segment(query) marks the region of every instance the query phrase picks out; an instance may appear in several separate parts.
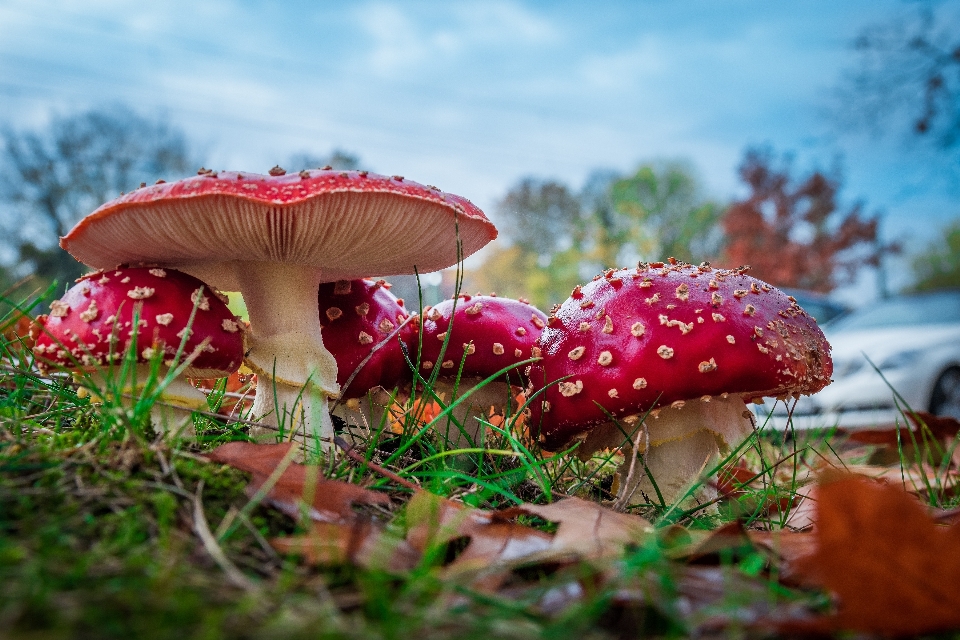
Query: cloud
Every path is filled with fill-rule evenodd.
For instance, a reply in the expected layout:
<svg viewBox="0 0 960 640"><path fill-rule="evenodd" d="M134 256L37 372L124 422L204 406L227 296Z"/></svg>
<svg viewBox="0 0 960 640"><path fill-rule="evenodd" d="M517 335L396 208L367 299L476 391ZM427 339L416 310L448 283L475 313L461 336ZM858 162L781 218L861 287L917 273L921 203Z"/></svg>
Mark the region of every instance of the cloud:
<svg viewBox="0 0 960 640"><path fill-rule="evenodd" d="M509 2L479 2L467 5L455 5L455 15L461 32L467 40L476 43L511 42L521 42L527 45L553 43L559 41L561 33L557 26L543 16L515 3Z"/></svg>
<svg viewBox="0 0 960 640"><path fill-rule="evenodd" d="M374 2L357 8L353 15L356 25L372 42L366 57L371 68L383 75L423 66L447 66L463 58L466 54L513 47L523 49L557 42L560 34L558 29L546 18L517 4L509 2L479 2L466 5L434 6L427 10L389 2Z"/></svg>
<svg viewBox="0 0 960 640"><path fill-rule="evenodd" d="M641 80L664 75L669 69L668 53L662 43L654 38L644 38L640 43L629 49L586 57L579 63L578 74L582 80L592 87L599 89L615 89L626 86L633 87Z"/></svg>

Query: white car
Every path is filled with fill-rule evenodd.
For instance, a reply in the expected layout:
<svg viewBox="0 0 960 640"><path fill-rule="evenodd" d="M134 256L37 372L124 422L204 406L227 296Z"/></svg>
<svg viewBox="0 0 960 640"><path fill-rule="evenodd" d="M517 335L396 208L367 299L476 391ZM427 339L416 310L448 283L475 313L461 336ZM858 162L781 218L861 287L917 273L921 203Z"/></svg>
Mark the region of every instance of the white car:
<svg viewBox="0 0 960 640"><path fill-rule="evenodd" d="M876 302L825 325L824 331L831 345L834 364L833 382L819 393L799 400L793 408L792 418L794 428L818 428L838 426L849 429L883 428L906 422L900 411L919 410L960 419L960 291L941 291L930 293L900 296ZM778 429L786 428L789 406L782 401L758 407L759 422Z"/></svg>

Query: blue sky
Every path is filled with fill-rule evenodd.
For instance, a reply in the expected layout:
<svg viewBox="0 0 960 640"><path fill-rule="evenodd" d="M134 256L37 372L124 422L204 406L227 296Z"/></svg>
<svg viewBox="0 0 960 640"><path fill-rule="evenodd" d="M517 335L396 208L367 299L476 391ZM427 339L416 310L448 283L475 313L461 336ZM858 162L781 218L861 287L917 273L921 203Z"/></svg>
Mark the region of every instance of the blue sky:
<svg viewBox="0 0 960 640"><path fill-rule="evenodd" d="M886 234L924 240L941 224L960 215L956 173L942 155L901 141L840 133L827 114L835 86L854 62L849 43L863 26L910 12L911 5L889 0L779 2L726 0L580 3L494 2L250 2L219 0L161 2L0 0L0 126L40 126L51 116L120 101L150 115L162 115L185 130L218 169L264 170L297 152L326 153L336 146L357 153L370 169L402 175L464 195L487 209L522 175L558 178L578 187L595 167L627 171L652 158L685 158L696 166L710 194L724 200L741 192L735 170L746 146L766 143L796 154L798 167L829 166L840 156L847 180L843 196L886 212Z"/></svg>

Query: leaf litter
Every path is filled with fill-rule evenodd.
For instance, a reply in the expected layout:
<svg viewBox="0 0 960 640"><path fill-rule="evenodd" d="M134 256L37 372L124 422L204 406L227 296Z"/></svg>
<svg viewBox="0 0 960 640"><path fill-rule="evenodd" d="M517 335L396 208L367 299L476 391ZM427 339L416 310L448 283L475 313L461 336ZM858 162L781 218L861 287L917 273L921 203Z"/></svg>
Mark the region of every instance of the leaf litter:
<svg viewBox="0 0 960 640"><path fill-rule="evenodd" d="M896 469L854 464L824 464L801 473L780 527L763 529L740 518L712 531L673 524L658 528L646 519L573 496L548 504L526 503L500 510L481 509L416 488L403 505L383 492L323 477L318 468L291 461L290 445L230 443L207 455L211 459L252 473L248 494L264 493L263 500L291 517L309 520L308 533L270 541L280 553L296 554L316 565L350 564L399 574L430 566L441 579L461 584L476 592L534 605L537 611L555 615L579 603L587 593L606 587L612 608L651 606L673 612L701 631L739 626L763 633L832 633L843 630L901 636L960 628L960 515L956 509L937 509L924 502L922 474L938 472L930 465ZM720 491L737 500L757 475L741 465L721 478ZM630 574L623 563L652 549L660 560L656 570ZM945 444L957 426L940 421L936 432ZM374 506L383 513L357 511L357 506ZM771 597L771 585L777 585L781 597ZM517 580L518 571L536 579ZM783 508L769 500L763 508ZM829 608L817 594L828 594ZM398 522L392 510L404 513Z"/></svg>

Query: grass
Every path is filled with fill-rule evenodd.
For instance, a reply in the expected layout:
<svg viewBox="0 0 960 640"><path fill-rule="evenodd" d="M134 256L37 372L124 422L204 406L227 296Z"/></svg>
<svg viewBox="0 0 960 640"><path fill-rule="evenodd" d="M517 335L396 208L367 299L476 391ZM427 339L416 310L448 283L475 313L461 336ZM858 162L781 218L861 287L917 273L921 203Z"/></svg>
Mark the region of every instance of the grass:
<svg viewBox="0 0 960 640"><path fill-rule="evenodd" d="M454 543L432 549L417 568L401 576L347 566L318 568L276 553L265 540L303 532L303 525L252 501L244 491L249 477L237 470L205 462L199 455L224 442L246 439L246 425L209 414L195 416L196 439L164 439L150 424L150 411L159 398L153 379L136 402L124 401L118 388L96 389L89 395L67 374L40 375L23 340L8 330L0 345L0 629L4 638L462 638L554 638L681 637L710 620L725 619L724 633L738 633L739 610L822 597L781 587L767 560L750 547L725 549L717 561L727 593L691 609L687 591L698 572L675 560L677 551L697 535L738 519L747 527L775 529L783 527L804 468L826 462L837 466L870 460L871 447L851 448L841 455L842 441L825 433L760 433L717 466L740 459L757 472L755 481L739 495L699 509L659 503L634 508L659 526L659 535L630 550L609 570L610 580L593 586L596 566L517 569L508 592L489 595L442 576L437 568L457 549ZM386 416L354 446L368 461L387 467L430 492L488 510L572 494L594 500L609 499L617 456L608 454L583 462L565 452L547 456L532 446L516 426L523 407L512 407L498 424L488 423L482 446L456 446L440 435L464 396L447 404L434 392L436 376L421 381L424 402L412 401L395 434ZM387 491L396 498L392 509L375 515L402 532L408 491L353 460L316 451L311 455L327 476ZM900 449L900 462L908 468L927 460L942 475L951 451L920 442ZM2 325L11 329L20 311L52 293L46 290L9 304ZM955 493L941 490L943 478L932 477L928 499L940 507L956 506ZM553 608L543 605L577 579L584 590L580 597ZM201 520L235 574L233 578L198 535ZM223 382L210 394L211 410L224 398ZM527 522L548 531L556 525L528 518ZM424 412L432 401L438 409L428 420Z"/></svg>

